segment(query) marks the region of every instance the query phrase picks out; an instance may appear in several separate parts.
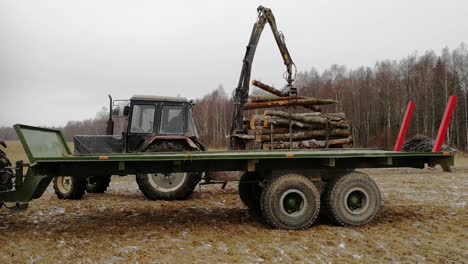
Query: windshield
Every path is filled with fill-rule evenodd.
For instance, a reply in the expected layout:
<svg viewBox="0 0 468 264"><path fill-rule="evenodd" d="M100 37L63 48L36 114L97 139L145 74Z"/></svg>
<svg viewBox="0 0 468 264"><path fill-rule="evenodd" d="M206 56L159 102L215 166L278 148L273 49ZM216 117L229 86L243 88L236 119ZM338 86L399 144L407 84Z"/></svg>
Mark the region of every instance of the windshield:
<svg viewBox="0 0 468 264"><path fill-rule="evenodd" d="M160 134L184 134L184 106L162 106L161 117Z"/></svg>
<svg viewBox="0 0 468 264"><path fill-rule="evenodd" d="M155 106L153 105L134 105L132 115L131 127L130 132L133 133L151 133L153 132L154 122Z"/></svg>

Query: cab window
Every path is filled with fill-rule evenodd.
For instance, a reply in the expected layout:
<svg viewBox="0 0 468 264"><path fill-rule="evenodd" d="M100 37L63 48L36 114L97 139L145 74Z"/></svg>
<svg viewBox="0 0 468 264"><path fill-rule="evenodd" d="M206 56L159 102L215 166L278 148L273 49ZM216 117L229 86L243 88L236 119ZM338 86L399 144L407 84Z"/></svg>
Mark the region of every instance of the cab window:
<svg viewBox="0 0 468 264"><path fill-rule="evenodd" d="M189 109L188 120L188 130L187 132L193 136L197 137L198 138L199 136L198 131L197 129L195 120L193 118L193 114L192 109Z"/></svg>
<svg viewBox="0 0 468 264"><path fill-rule="evenodd" d="M130 132L133 133L153 133L154 129L154 124L155 106L153 105L134 105L133 108L131 126Z"/></svg>
<svg viewBox="0 0 468 264"><path fill-rule="evenodd" d="M161 115L160 134L184 134L184 106L163 106L162 108Z"/></svg>

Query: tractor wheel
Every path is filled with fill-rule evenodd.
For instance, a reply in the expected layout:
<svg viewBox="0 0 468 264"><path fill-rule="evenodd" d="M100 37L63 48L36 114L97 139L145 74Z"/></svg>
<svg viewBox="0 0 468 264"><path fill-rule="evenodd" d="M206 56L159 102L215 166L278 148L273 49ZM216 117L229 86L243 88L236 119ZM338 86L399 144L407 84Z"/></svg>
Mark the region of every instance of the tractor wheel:
<svg viewBox="0 0 468 264"><path fill-rule="evenodd" d="M82 177L60 176L56 176L53 181L53 186L56 194L59 199L76 200L80 200L83 196L86 190L87 181L86 178Z"/></svg>
<svg viewBox="0 0 468 264"><path fill-rule="evenodd" d="M88 177L86 189L86 192L91 193L104 193L107 189L108 188L111 181L111 176L109 175L107 176L92 176Z"/></svg>
<svg viewBox="0 0 468 264"><path fill-rule="evenodd" d="M13 182L14 174L12 169L11 168L11 163L9 159L7 157L5 152L3 152L0 148L0 191L4 191L11 190L13 187ZM1 139L0 142L2 142Z"/></svg>
<svg viewBox="0 0 468 264"><path fill-rule="evenodd" d="M382 206L382 200L381 193L376 183L370 177L363 173L357 172L353 172L336 178L328 185L325 195L325 203L328 217L334 222L342 226L360 226L369 223L376 218L380 211Z"/></svg>
<svg viewBox="0 0 468 264"><path fill-rule="evenodd" d="M276 228L283 229L305 229L311 226L315 221L319 213L320 207L320 192L313 183L309 179L302 175L294 174L288 174L276 178L269 182L263 191L261 197L261 209L263 217L268 224Z"/></svg>
<svg viewBox="0 0 468 264"><path fill-rule="evenodd" d="M261 211L260 201L262 190L258 183L258 179L256 178L255 174L247 172L241 176L238 187L240 199L244 204L246 206L251 210L257 212Z"/></svg>
<svg viewBox="0 0 468 264"><path fill-rule="evenodd" d="M186 199L190 196L201 179L201 173L193 173L181 172L179 173L170 173L166 174L162 173L136 174L136 180L139 187L147 199L154 200L181 200Z"/></svg>

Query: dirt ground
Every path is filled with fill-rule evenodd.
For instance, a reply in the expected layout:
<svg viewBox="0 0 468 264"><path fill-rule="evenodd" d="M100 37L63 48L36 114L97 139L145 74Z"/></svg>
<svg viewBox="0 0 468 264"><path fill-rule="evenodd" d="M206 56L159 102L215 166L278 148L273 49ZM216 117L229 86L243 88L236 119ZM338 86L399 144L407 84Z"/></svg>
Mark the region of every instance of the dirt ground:
<svg viewBox="0 0 468 264"><path fill-rule="evenodd" d="M139 191L133 177L113 177L109 191L105 194L86 194L82 201L68 201L58 200L50 187L44 196L30 203L30 208L24 212L13 214L4 209L0 209L0 263L24 262L37 263L65 262L80 263L185 263L189 262L210 263L214 262L225 263L239 262L246 263L298 262L309 263L368 263L391 262L464 263L468 257L468 159L461 158L453 173L446 173L438 169L404 169L362 170L376 180L383 192L384 204L382 215L374 223L358 228L337 227L328 222L325 216L321 216L313 227L304 231L274 230L265 225L259 217L250 213L243 205L238 197L236 183L231 182L224 191L217 185L197 189L192 198L186 201L167 202L146 200Z"/></svg>

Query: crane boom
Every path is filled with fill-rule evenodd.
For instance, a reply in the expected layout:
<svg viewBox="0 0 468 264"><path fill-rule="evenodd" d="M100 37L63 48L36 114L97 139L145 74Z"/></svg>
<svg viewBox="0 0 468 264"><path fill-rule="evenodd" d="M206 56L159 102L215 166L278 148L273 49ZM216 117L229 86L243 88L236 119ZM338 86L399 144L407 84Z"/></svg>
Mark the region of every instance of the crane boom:
<svg viewBox="0 0 468 264"><path fill-rule="evenodd" d="M239 80L237 88L235 89L234 100L234 110L230 132L230 148L235 148L235 144L232 136L237 130L242 130L243 122L243 114L244 106L248 98L251 70L254 57L259 40L266 23L269 24L286 67L286 75L287 87L295 91L292 84L294 79L293 67L295 71L295 66L292 60L286 45L283 34L278 31L276 24L275 18L271 10L271 9L261 6L257 7L258 18L253 27L249 42L246 48L246 52L244 58Z"/></svg>

